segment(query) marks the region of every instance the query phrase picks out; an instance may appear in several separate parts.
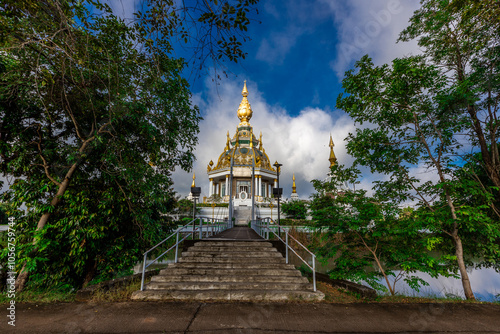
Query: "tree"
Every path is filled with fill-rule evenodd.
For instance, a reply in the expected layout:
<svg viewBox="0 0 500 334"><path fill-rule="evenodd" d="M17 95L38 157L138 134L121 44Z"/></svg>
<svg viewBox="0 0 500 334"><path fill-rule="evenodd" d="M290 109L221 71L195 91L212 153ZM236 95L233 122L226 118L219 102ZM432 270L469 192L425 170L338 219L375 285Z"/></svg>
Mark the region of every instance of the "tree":
<svg viewBox="0 0 500 334"><path fill-rule="evenodd" d="M457 194L468 187L483 198L489 208L495 203L484 194L491 191L499 201L500 195L500 164L498 151L499 63L499 39L498 20L494 19L499 10L497 2L491 1L474 1L470 4L460 0L452 1L423 0L421 7L410 20L410 26L401 33L399 41L417 40L424 53L421 57L409 57L394 60L391 68L387 65L376 68L366 56L357 65L359 74L348 73L344 81L345 93L353 95L339 97L338 106L348 112L359 122L371 122L376 129L364 129L351 136L350 151L357 159L357 163L370 166L372 170L390 175L390 181L378 183L378 188L399 202L411 198L420 202L431 215L427 219L434 232L444 234L452 240L458 268L461 274L465 294L468 299L474 298L466 270L464 242L471 231L481 234L486 243L478 245L478 251L493 251L500 227L485 216L486 207L479 205L472 211ZM468 178L460 178L459 170L467 156L459 150L465 145L472 151L478 150L481 155L481 164L494 187L488 188ZM416 174L411 175L410 166L434 172L437 179L421 183ZM471 239L467 247L474 254L474 243Z"/></svg>
<svg viewBox="0 0 500 334"><path fill-rule="evenodd" d="M288 202L283 202L281 205L281 209L283 213L288 217L286 218L297 219L306 219L307 213L307 203L303 201L297 200L293 200Z"/></svg>
<svg viewBox="0 0 500 334"><path fill-rule="evenodd" d="M466 123L466 130L463 134L469 137L469 144L478 149L481 154L480 163L496 188L496 199L500 201L500 158L498 149L499 131L498 114L500 99L500 36L499 21L500 7L497 1L490 0L482 1L469 1L457 0L451 1L423 0L421 8L417 10L410 20L410 24L400 35L400 41L417 39L427 61L431 64L441 68L448 75L442 77L450 91L447 97L448 112Z"/></svg>
<svg viewBox="0 0 500 334"><path fill-rule="evenodd" d="M385 280L390 293L394 296L397 282L403 280L412 288L418 291L421 285L429 285L425 281L413 274L418 271L428 273L432 277L443 275L449 276L445 261L431 255L430 251L435 247L435 237L422 231L420 224L409 215L404 214L395 204L380 198L368 196L365 190L360 189L356 190L338 186L345 183L356 184L360 173L356 168L345 168L336 164L331 171L331 178L326 181L312 180L317 193L312 196L311 209L314 224L318 227L327 229L323 237L328 240L318 251L326 259L335 258L335 266L329 276L334 279L348 279L358 282L366 282L375 288L385 290L379 279Z"/></svg>
<svg viewBox="0 0 500 334"><path fill-rule="evenodd" d="M355 65L357 72L351 70L347 72L343 82L345 93L338 97L337 106L344 110L360 124L369 123L369 128L357 129L355 134L349 134L348 152L356 158L355 163L370 167L371 171L388 175L388 181L377 181L375 188L382 198L399 203L411 200L416 201L421 208L420 216L426 223L425 227L434 233L447 236L453 243L453 251L461 277L465 295L469 299L474 299L466 268L466 257L477 253L465 254L464 241L470 242L466 248L471 251L474 247L473 240L467 239L468 232L473 230L482 235L487 243L475 250L495 249L495 238L488 238L489 234L499 235L500 226L486 216L483 205L475 208L463 204L458 194L460 189L473 186L469 180L457 178L457 172L461 167L457 155L464 144L460 139L461 132L468 130L469 123L466 115L454 112L458 103L454 97L454 88L448 85L446 74L420 56L396 59L390 65L375 66L367 55ZM422 180L421 171L426 171L426 181Z"/></svg>
<svg viewBox="0 0 500 334"><path fill-rule="evenodd" d="M90 282L98 273L102 279L131 267L141 251L162 238L170 228L160 214L171 209L175 201L170 174L177 166L187 170L191 167L200 117L197 108L192 106L187 82L181 76L185 61L169 57L172 51L170 39L182 34L184 22L177 22L174 15L168 15L170 1L156 1L150 5L163 5L139 14L136 23L127 23L113 14L108 6L92 0L87 2L73 1L4 1L0 24L0 112L2 121L0 132L0 167L4 175L12 175L17 178L3 198L18 208L27 208L19 224L18 263L23 264L17 282L21 290L31 272L34 282L49 285L64 281L75 287ZM245 1L238 1L238 9L229 13L213 12L199 19L199 25L217 23L216 28L229 32L246 27L248 20L243 14L238 25L224 21L245 10ZM212 39L212 52L221 51L219 59L227 59L222 46ZM100 12L91 13L92 5Z"/></svg>
<svg viewBox="0 0 500 334"><path fill-rule="evenodd" d="M180 214L185 215L188 217L192 217L193 215L193 210L194 206L193 201L186 199L181 199L177 201L176 206L177 210Z"/></svg>

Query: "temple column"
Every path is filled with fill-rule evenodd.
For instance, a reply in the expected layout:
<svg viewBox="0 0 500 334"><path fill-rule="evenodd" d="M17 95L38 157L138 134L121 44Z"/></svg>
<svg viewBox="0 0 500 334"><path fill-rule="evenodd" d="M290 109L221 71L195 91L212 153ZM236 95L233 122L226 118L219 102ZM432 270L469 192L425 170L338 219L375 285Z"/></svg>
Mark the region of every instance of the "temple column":
<svg viewBox="0 0 500 334"><path fill-rule="evenodd" d="M258 196L261 197L262 197L262 178L259 174L258 183Z"/></svg>
<svg viewBox="0 0 500 334"><path fill-rule="evenodd" d="M256 198L258 195L258 175L255 175L254 182L254 189L253 193Z"/></svg>
<svg viewBox="0 0 500 334"><path fill-rule="evenodd" d="M226 175L225 190L226 197L227 196L229 196L229 175Z"/></svg>
<svg viewBox="0 0 500 334"><path fill-rule="evenodd" d="M256 188L255 195L258 196L259 196L259 176L256 176Z"/></svg>
<svg viewBox="0 0 500 334"><path fill-rule="evenodd" d="M212 196L213 192L213 178L210 178L209 181L210 181L209 186L209 197Z"/></svg>

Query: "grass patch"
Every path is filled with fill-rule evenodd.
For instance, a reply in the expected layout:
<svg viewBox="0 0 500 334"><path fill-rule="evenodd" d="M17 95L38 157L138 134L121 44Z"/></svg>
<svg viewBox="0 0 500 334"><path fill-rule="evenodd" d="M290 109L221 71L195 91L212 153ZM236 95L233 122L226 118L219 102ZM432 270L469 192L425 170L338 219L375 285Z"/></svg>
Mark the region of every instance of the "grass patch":
<svg viewBox="0 0 500 334"><path fill-rule="evenodd" d="M43 290L39 289L35 290L26 289L22 292L16 293L16 302L24 302L29 303L44 304L60 302L75 302L76 290L70 291L60 288L54 288ZM130 301L130 298L133 292L140 290L141 279L139 278L134 280L130 283L119 287L107 290L103 288L96 291L89 301L94 302L117 302ZM6 304L10 302L10 298L8 298L7 293L0 293L0 304ZM152 278L146 278L145 284L149 282Z"/></svg>
<svg viewBox="0 0 500 334"><path fill-rule="evenodd" d="M140 290L141 282L141 278L134 280L129 284L107 290L100 289L96 291L91 299L92 302L117 302L130 301L132 293L136 291ZM150 278L145 279L145 284L150 283L148 282L152 279Z"/></svg>
<svg viewBox="0 0 500 334"><path fill-rule="evenodd" d="M75 301L76 291L69 292L67 291L62 291L59 289L37 290L27 290L29 289L16 293L15 302L44 303L67 302L71 302ZM10 297L9 299L6 292L0 294L0 304L6 304L10 302Z"/></svg>
<svg viewBox="0 0 500 334"><path fill-rule="evenodd" d="M365 300L360 298L357 294L353 293L341 288L335 287L327 283L323 282L317 282L317 289L325 294L325 298L324 301L328 303L358 303Z"/></svg>

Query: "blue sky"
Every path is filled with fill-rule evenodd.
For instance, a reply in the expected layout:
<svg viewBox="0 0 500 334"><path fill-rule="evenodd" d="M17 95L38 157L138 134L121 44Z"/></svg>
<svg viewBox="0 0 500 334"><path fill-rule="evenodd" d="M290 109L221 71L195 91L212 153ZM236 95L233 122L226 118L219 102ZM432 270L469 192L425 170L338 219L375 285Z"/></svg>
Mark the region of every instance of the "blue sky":
<svg viewBox="0 0 500 334"><path fill-rule="evenodd" d="M340 86L336 79L332 84L330 60L335 53L338 42L334 19L328 11L328 4L317 2L312 5L313 1L289 1L276 0L262 2L259 7L260 15L256 16L262 23L252 22L248 34L252 39L245 47L249 57L239 65L232 65L228 68L240 77L253 80L257 83L264 99L270 104L283 107L292 115L298 115L304 108L313 106L329 110L333 110L336 97L340 91ZM204 87L197 80L192 88L196 91L203 91Z"/></svg>
<svg viewBox="0 0 500 334"><path fill-rule="evenodd" d="M283 163L281 182L286 197L291 193L292 173L296 174L298 193L301 198L307 199L313 191L311 179L324 179L328 171L329 137L331 133L335 144L335 152L341 164L351 165L353 159L346 154L344 140L350 132L356 131L354 122L344 113L335 108L336 99L341 91L341 82L344 72L351 68L364 54L369 54L376 64L387 63L399 56L420 53L416 43L396 43L399 32L407 26L408 20L419 5L419 0L262 0L258 6L259 15L254 18L262 23L252 22L249 28L248 35L252 40L243 46L248 55L246 59L238 64L227 64L232 75L223 79L217 88L209 75L189 80L193 94L193 102L199 106L204 119L200 124L199 143L195 152L197 159L194 165L197 185L202 187L202 196L208 196L207 165L211 159L216 162L224 147L227 130L233 134L239 121L236 116L236 111L241 100L243 81L248 80L249 98L254 113L251 122L256 134L263 133L263 143L271 160ZM183 197L189 193L192 173L177 171L173 174L175 190ZM135 1L118 0L109 2L117 14L127 16L133 9ZM368 188L375 177L366 173L361 186ZM181 50L176 52L178 56L183 55Z"/></svg>

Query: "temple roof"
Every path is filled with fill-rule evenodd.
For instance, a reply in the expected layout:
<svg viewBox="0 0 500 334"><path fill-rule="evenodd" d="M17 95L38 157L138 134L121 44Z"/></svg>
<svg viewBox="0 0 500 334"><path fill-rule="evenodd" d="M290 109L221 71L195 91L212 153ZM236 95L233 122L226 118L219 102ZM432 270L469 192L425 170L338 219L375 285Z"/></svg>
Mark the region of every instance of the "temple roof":
<svg viewBox="0 0 500 334"><path fill-rule="evenodd" d="M253 133L253 128L249 122L253 113L249 102L247 98L248 94L248 90L245 81L242 93L242 100L237 111L237 115L240 121L232 138L231 138L228 130L225 148L219 157L216 164L211 160L207 168L207 172L210 173L222 169L230 167L231 156L234 160L234 165L252 166L252 162L255 158L255 167L268 170L272 172L276 172L271 163L269 158L265 152L262 141L262 132L258 140Z"/></svg>

